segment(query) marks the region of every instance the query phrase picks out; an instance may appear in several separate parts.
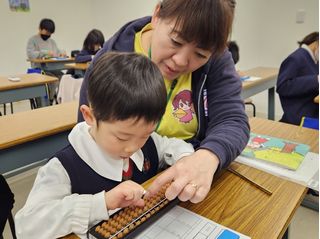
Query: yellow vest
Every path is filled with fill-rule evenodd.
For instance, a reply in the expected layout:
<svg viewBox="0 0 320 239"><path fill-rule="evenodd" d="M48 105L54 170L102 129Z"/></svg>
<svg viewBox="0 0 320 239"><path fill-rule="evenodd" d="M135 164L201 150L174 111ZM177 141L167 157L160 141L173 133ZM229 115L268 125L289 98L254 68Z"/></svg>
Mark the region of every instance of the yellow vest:
<svg viewBox="0 0 320 239"><path fill-rule="evenodd" d="M155 131L160 134L169 137L174 137L182 139L189 139L195 136L197 129L198 122L196 116L194 109L194 105L192 101L191 86L192 74L188 73L180 76L179 78L173 81L173 80L164 79L165 84L167 91L167 104L165 113L159 123ZM141 38L142 32L147 31L152 29L151 24L147 24L141 31L135 34L134 47L134 52L149 56L143 49L141 43ZM172 88L173 85L175 85L173 89Z"/></svg>

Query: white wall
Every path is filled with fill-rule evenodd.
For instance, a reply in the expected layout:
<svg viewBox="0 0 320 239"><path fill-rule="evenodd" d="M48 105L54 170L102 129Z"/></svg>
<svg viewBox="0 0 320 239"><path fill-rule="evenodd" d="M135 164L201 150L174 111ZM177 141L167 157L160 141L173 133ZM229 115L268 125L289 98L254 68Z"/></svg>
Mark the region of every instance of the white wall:
<svg viewBox="0 0 320 239"><path fill-rule="evenodd" d="M2 33L0 39L0 51L2 55L0 62L0 75L5 75L25 72L29 65L26 61L26 54L25 49L28 38L32 35L37 33L39 21L45 17L52 18L56 24L56 31L53 37L57 42L59 47L69 52L74 49L81 49L83 41L88 31L94 28L100 29L107 39L120 27L128 21L140 17L152 14L157 0L37 0L30 0L31 13L18 13L9 11L8 0L2 0L0 4L0 28ZM309 33L319 29L319 0L237 0L236 13L232 37L240 45L240 62L237 64L237 68L244 70L258 66L266 66L279 67L284 58L297 48L296 42ZM259 115L265 116L267 111L267 91L253 97ZM295 23L296 11L303 8L306 12L306 18L303 24ZM283 112L277 98L276 107L277 120Z"/></svg>
<svg viewBox="0 0 320 239"><path fill-rule="evenodd" d="M94 23L98 29L100 29L105 34L105 38L111 37L121 27L126 23L137 18L143 17L148 15L152 15L154 9L158 1L159 0L92 0L93 6L93 17Z"/></svg>
<svg viewBox="0 0 320 239"><path fill-rule="evenodd" d="M236 13L233 30L232 39L236 40L240 48L240 60L236 68L244 70L259 66L264 66L279 67L282 61L292 52L298 47L297 41L302 39L306 35L314 31L319 31L319 0L314 0L237 0ZM267 91L257 95L252 98L257 107L257 111L264 115L267 111ZM301 24L296 24L296 11L304 8L306 13L305 22ZM282 116L282 111L278 96L276 93L276 118L278 119Z"/></svg>
<svg viewBox="0 0 320 239"><path fill-rule="evenodd" d="M56 31L52 36L56 41L59 47L66 50L67 53L74 49L81 49L84 38L87 33L93 26L92 16L93 14L91 1L79 0L30 0L30 5L31 11L27 13L21 12L10 12L8 0L2 0L0 3L0 27L1 31L0 44L1 59L0 60L0 75L6 75L20 73L25 73L30 64L26 60L26 45L29 38L33 35L38 33L38 28L41 18L50 18L54 20L56 27Z"/></svg>

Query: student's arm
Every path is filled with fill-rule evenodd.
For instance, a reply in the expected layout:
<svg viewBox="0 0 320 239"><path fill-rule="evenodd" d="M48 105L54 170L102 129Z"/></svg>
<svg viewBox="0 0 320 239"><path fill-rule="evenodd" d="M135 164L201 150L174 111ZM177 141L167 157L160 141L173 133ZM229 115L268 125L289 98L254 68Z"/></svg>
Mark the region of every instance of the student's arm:
<svg viewBox="0 0 320 239"><path fill-rule="evenodd" d="M92 61L93 57L89 52L85 50L81 50L79 54L76 55L75 60L76 63L84 63Z"/></svg>
<svg viewBox="0 0 320 239"><path fill-rule="evenodd" d="M309 73L303 75L302 71L308 71L309 66L307 62L303 61L303 60L293 56L289 56L281 65L279 72L277 83L277 93L282 96L287 97L297 97L307 95L317 95L318 93L319 82L318 81L318 74L314 73L315 74Z"/></svg>
<svg viewBox="0 0 320 239"><path fill-rule="evenodd" d="M88 229L89 225L109 217L105 204L105 192L103 191L94 195L85 195L71 194L71 190L70 181L68 175L58 159L54 158L49 161L46 165L40 168L33 187L24 206L15 216L17 234L18 238L57 238L73 232L77 234L84 234Z"/></svg>
<svg viewBox="0 0 320 239"><path fill-rule="evenodd" d="M169 165L173 165L175 162L184 157L190 155L194 152L193 146L191 144L187 143L183 140L175 138L169 138L165 136L161 136L155 132L151 134L151 136L156 146L160 162L159 163L160 165L164 163L168 164Z"/></svg>
<svg viewBox="0 0 320 239"><path fill-rule="evenodd" d="M27 46L27 55L28 59L36 59L41 58L45 56L44 51L42 54L41 51L38 49L36 41L32 38L31 37L28 41Z"/></svg>

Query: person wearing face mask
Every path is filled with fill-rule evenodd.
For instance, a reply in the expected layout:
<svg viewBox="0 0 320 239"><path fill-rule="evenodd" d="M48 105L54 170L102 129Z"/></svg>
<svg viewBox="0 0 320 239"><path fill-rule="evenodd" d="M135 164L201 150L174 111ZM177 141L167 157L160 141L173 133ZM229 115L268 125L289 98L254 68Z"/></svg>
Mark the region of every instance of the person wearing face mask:
<svg viewBox="0 0 320 239"><path fill-rule="evenodd" d="M45 18L40 21L38 34L34 35L28 40L27 47L27 55L28 59L41 59L55 57L65 57L66 55L64 51L59 49L55 41L50 37L55 31L55 23L50 19ZM49 92L49 96L50 104L52 104L54 99L56 99L56 91L58 87L59 83L52 83L48 84ZM60 79L63 74L60 70L51 70L44 73L55 76ZM32 61L31 66L33 68L41 68L39 63L33 63ZM38 106L40 102L40 98L35 98Z"/></svg>
<svg viewBox="0 0 320 239"><path fill-rule="evenodd" d="M319 94L319 32L312 32L302 39L304 40L298 42L299 48L287 57L281 64L277 81L277 92L279 95L282 107L284 113L280 121L296 125L300 124L302 117L319 118L319 105L313 102L314 98Z"/></svg>
<svg viewBox="0 0 320 239"><path fill-rule="evenodd" d="M103 34L100 30L94 29L90 31L86 37L83 44L83 47L79 54L76 55L75 60L78 63L83 63L90 62L93 58L94 56L103 45L105 40Z"/></svg>
<svg viewBox="0 0 320 239"><path fill-rule="evenodd" d="M152 17L144 17L130 22L123 26L117 33L104 43L103 48L97 53L85 74L80 93L80 105L88 105L87 92L88 78L96 61L106 52L113 51L134 52L148 56L157 66L163 75L167 93L167 107L164 115L156 126L154 130L161 135L169 137L177 137L192 143L196 151L191 155L184 158L178 163L170 167L157 178L148 189L149 196L160 190L161 186L168 182L172 182L166 191L166 197L171 200L177 197L183 201L189 200L194 203L202 201L209 191L216 171L225 168L239 155L246 145L249 138L249 128L248 119L244 110L244 105L240 95L241 91L241 82L237 73L230 53L227 48L227 42L231 31L234 14L235 0L164 0L157 3ZM78 121L84 121L79 110Z"/></svg>
<svg viewBox="0 0 320 239"><path fill-rule="evenodd" d="M28 40L27 47L27 55L28 59L33 59L46 58L63 56L66 54L58 48L56 43L51 37L51 36L55 31L55 23L50 19L46 19L46 18L41 20L39 27L39 32Z"/></svg>

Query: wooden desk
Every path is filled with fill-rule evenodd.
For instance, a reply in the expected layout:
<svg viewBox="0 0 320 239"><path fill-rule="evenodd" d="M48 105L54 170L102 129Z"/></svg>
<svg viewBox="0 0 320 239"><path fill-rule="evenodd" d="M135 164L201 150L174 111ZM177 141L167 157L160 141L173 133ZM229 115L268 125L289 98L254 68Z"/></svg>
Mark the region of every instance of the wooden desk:
<svg viewBox="0 0 320 239"><path fill-rule="evenodd" d="M82 75L82 77L89 66L90 64L90 62L86 63L71 63L65 64L65 67L69 69L73 69L75 70L75 74Z"/></svg>
<svg viewBox="0 0 320 239"><path fill-rule="evenodd" d="M274 120L275 114L275 87L277 79L279 69L277 68L263 67L258 67L245 71L244 70L244 75L261 77L261 79L256 81L243 81L242 87L243 86L241 95L243 99L249 98L250 97L263 91L268 89L268 119L270 119Z"/></svg>
<svg viewBox="0 0 320 239"><path fill-rule="evenodd" d="M227 171L223 171L213 182L212 188L207 197L203 202L197 204L193 204L189 202L179 204L188 209L214 221L256 239L268 239L281 238L286 230L296 210L299 206L307 190L304 186L277 177L251 167L234 162L231 166L243 174L271 191L273 195L269 196L246 181ZM309 144L312 152L318 152L318 131L268 120L256 118L251 118L250 123L252 131L256 133L265 134L299 142ZM74 235L70 235L64 238L73 239L79 238Z"/></svg>
<svg viewBox="0 0 320 239"><path fill-rule="evenodd" d="M13 114L0 117L0 173L2 174L20 168L20 170L7 174L6 177L14 175L23 170L21 167L34 167L43 160L48 158L60 149L67 145L67 136L72 128L77 123L77 118L78 102L71 102L37 109L30 111Z"/></svg>
<svg viewBox="0 0 320 239"><path fill-rule="evenodd" d="M319 103L319 95L314 98L314 103L320 104Z"/></svg>
<svg viewBox="0 0 320 239"><path fill-rule="evenodd" d="M66 69L65 64L68 63L74 62L76 60L73 58L49 58L47 59L29 59L27 60L31 62L32 67L39 67L43 70L45 71L60 70Z"/></svg>
<svg viewBox="0 0 320 239"><path fill-rule="evenodd" d="M65 67L71 69L73 69L84 70L84 71L89 67L90 63L90 62L86 63L71 63L65 64Z"/></svg>
<svg viewBox="0 0 320 239"><path fill-rule="evenodd" d="M46 100L45 97L47 94L47 89L46 84L54 82L58 80L56 77L49 76L38 74L19 74L14 77L19 77L21 80L17 82L8 81L8 77L0 76L0 104L4 103L8 103L18 101L32 98L41 97L42 100L41 105L49 105L48 97Z"/></svg>

